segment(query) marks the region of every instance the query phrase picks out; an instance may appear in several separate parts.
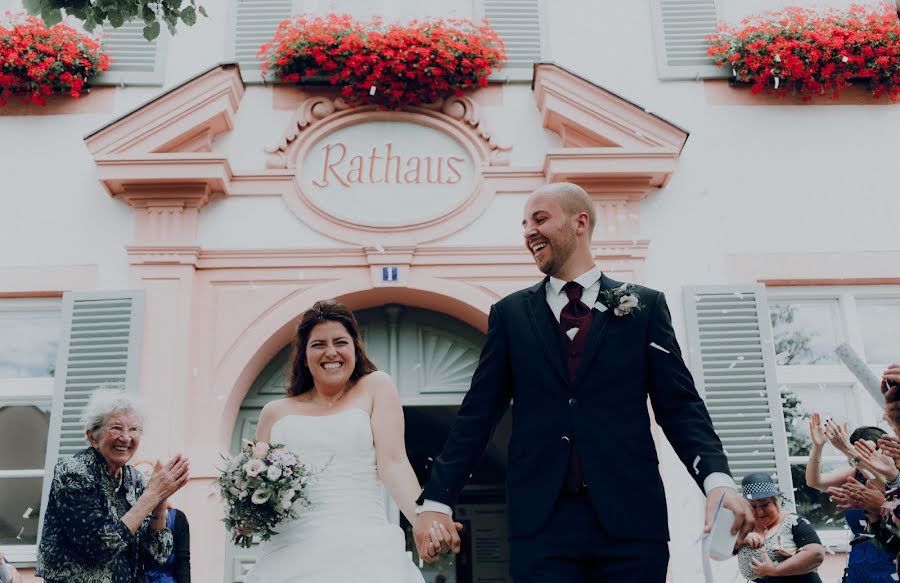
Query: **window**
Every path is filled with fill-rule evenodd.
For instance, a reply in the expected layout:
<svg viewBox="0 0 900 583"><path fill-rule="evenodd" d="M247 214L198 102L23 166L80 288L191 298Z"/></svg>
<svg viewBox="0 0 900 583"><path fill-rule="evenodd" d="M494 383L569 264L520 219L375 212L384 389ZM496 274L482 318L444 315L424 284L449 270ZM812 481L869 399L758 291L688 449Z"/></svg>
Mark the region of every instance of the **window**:
<svg viewBox="0 0 900 583"><path fill-rule="evenodd" d="M61 305L59 299L1 299L0 304L0 443L5 444L0 450L0 549L12 561L33 561L40 514L41 498L57 352L62 334ZM7 447L14 442L17 447Z"/></svg>
<svg viewBox="0 0 900 583"><path fill-rule="evenodd" d="M900 360L900 286L863 286L843 287L832 286L808 288L771 288L767 289L776 359L776 375L781 390L789 453L798 512L811 520L820 531L826 545L846 541L843 514L830 503L827 496L805 486L805 469L810 446L808 431L809 413L817 409L824 417L847 423L851 431L862 425L885 426L881 418L881 406L862 388L834 354L834 347L848 341L879 377L886 364ZM823 454L823 472L848 467L845 457L827 445Z"/></svg>

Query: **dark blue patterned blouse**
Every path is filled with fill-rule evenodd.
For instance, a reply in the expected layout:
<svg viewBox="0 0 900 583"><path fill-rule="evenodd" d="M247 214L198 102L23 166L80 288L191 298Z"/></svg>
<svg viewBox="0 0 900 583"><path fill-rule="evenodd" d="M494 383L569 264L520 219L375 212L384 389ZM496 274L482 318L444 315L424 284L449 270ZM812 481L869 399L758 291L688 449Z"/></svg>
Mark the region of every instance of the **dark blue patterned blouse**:
<svg viewBox="0 0 900 583"><path fill-rule="evenodd" d="M60 459L55 468L39 548L36 574L43 577L47 583L132 583L137 581L145 565L162 565L172 551L173 541L171 531L167 529L156 531L149 528L149 517L133 535L121 520L145 490L144 477L128 465L124 466L121 479L110 476L104 459L98 451L90 447L69 458Z"/></svg>

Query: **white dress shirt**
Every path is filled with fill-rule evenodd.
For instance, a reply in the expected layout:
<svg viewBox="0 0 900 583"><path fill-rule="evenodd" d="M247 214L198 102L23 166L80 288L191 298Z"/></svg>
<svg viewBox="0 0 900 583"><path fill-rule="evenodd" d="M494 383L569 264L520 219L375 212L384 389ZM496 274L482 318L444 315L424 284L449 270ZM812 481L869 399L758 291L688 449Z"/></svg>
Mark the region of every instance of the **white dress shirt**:
<svg viewBox="0 0 900 583"><path fill-rule="evenodd" d="M582 294L581 301L589 307L593 308L599 296L602 271L597 265L572 280L584 287ZM559 323L562 310L568 302L568 297L562 288L567 282L563 280L550 276L545 288L546 292L546 300L555 318ZM706 477L703 483L703 487L706 494L716 487L726 486L736 489L736 485L731 476L722 472L713 472ZM444 513L452 516L452 509L448 506L439 502L426 499L416 510L417 514L426 511L435 511Z"/></svg>

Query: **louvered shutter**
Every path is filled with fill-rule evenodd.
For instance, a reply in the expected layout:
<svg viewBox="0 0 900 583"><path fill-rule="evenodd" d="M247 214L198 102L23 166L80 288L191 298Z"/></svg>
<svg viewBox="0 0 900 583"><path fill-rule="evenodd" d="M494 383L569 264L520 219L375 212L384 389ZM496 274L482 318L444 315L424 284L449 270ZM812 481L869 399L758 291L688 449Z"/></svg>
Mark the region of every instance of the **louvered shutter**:
<svg viewBox="0 0 900 583"><path fill-rule="evenodd" d="M505 44L508 60L502 69L493 75L492 79L531 79L534 63L542 61L542 44L541 5L540 0L483 0L483 16L497 32Z"/></svg>
<svg viewBox="0 0 900 583"><path fill-rule="evenodd" d="M71 455L87 446L80 417L92 391L102 385L121 386L132 391L136 390L137 373L144 304L144 295L142 291L120 292L76 292L65 294L63 300L63 322L64 336L59 348L47 450L43 493L41 507L46 508L53 470L59 456Z"/></svg>
<svg viewBox="0 0 900 583"><path fill-rule="evenodd" d="M719 16L716 0L651 0L653 9L653 24L657 58L657 68L659 79L688 79L722 77L728 77L732 71L716 68L715 61L706 55L707 47L706 36L716 31Z"/></svg>
<svg viewBox="0 0 900 583"><path fill-rule="evenodd" d="M101 43L103 50L109 55L111 62L109 70L92 80L92 84L160 85L164 82L163 58L165 38L165 32L150 43L143 36L144 21L128 22L117 28L103 26Z"/></svg>
<svg viewBox="0 0 900 583"><path fill-rule="evenodd" d="M726 451L731 470L737 482L749 473L764 472L774 476L785 494L793 499L793 491L779 386L775 374L775 358L769 312L764 285L706 286L684 288L684 299L691 367L698 389L704 397L715 428Z"/></svg>
<svg viewBox="0 0 900 583"><path fill-rule="evenodd" d="M282 21L291 17L293 13L293 0L235 0L234 7L233 52L235 60L239 63L243 80L248 83L257 83L262 81L261 74L261 66L256 56L260 46L273 38L276 28Z"/></svg>

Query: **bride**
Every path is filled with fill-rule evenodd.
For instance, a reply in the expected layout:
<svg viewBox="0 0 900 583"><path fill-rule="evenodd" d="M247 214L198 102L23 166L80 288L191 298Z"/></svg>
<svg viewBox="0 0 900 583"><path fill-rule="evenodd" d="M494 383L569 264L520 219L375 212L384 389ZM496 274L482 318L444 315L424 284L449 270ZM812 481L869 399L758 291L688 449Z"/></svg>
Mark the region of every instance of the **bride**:
<svg viewBox="0 0 900 583"><path fill-rule="evenodd" d="M384 500L384 487L410 522L415 523L415 501L421 489L405 451L403 412L397 389L388 375L378 371L366 355L355 316L343 305L334 301L319 301L302 316L294 338L287 397L267 404L260 414L256 441L281 443L298 454L304 463L321 470L308 487L310 506L300 510L300 518L277 527L278 534L260 545L257 561L245 580L249 583L358 583L425 583L421 574L406 553L404 531L387 521ZM450 534L438 523L432 530L429 554L450 541Z"/></svg>

